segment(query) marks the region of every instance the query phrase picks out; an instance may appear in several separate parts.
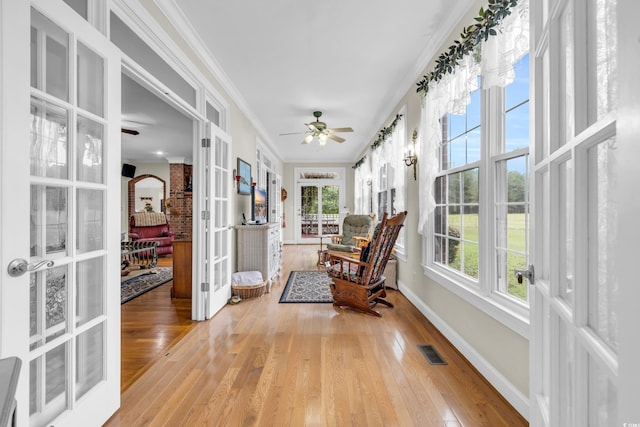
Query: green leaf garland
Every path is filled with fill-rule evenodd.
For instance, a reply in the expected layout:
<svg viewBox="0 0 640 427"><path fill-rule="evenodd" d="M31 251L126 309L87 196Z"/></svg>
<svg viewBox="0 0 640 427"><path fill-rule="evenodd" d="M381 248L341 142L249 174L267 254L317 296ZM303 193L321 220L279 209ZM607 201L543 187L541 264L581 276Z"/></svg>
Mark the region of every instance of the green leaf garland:
<svg viewBox="0 0 640 427"><path fill-rule="evenodd" d="M366 158L366 155L365 155L352 166L353 169L356 169L360 167L364 162Z"/></svg>
<svg viewBox="0 0 640 427"><path fill-rule="evenodd" d="M392 122L388 127L384 127L379 131L378 136L371 146L374 151L391 136L397 125L402 116L401 114L397 114L395 118Z"/></svg>
<svg viewBox="0 0 640 427"><path fill-rule="evenodd" d="M511 14L511 9L517 5L518 0L488 0L488 5L486 9L481 7L479 11L479 16L473 19L477 22L464 28L460 35L461 39L455 41L453 45L436 59L436 64L433 70L424 76L422 80L417 83L417 92L422 95L427 95L429 82L441 80L444 75L452 73L463 57L476 51L479 46L483 41L487 41L489 37L497 35L496 28L504 18Z"/></svg>

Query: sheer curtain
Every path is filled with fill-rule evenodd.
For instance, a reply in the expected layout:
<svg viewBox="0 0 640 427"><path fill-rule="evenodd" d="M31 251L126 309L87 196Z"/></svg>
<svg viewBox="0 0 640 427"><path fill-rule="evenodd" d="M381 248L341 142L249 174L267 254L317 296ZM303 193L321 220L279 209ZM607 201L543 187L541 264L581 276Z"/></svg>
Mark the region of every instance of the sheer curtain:
<svg viewBox="0 0 640 427"><path fill-rule="evenodd" d="M387 142L388 148L386 158L391 166L388 171L389 177L389 183L388 188L395 188L394 212L391 212L392 215L405 210L405 194L407 168L404 163L404 159L406 142L406 122L403 118L397 122L396 126L393 133Z"/></svg>
<svg viewBox="0 0 640 427"><path fill-rule="evenodd" d="M464 57L453 73L445 75L440 81L429 83L428 93L423 101L423 110L419 140L419 157L421 161L420 174L420 182L426 185L419 185L419 198L420 214L417 231L424 236L430 234L431 230L427 225L428 219L434 209L433 182L438 171L437 156L437 149L442 140L442 133L439 119L447 113L462 114L470 101L470 94L478 88L478 76L482 75L482 88L487 89L496 86L504 87L514 80L513 64L529 51L529 0L521 0L512 10L511 15L504 19L496 29L498 33L480 46L481 59L478 63L472 54Z"/></svg>
<svg viewBox="0 0 640 427"><path fill-rule="evenodd" d="M354 214L360 214L365 213L364 209L364 194L365 190L364 187L366 184L366 178L364 168L364 164L361 164L359 167L355 168L354 177Z"/></svg>
<svg viewBox="0 0 640 427"><path fill-rule="evenodd" d="M384 151L383 147L379 148L371 151L370 157L371 159L371 184L370 188L371 200L371 213L378 213L378 194L381 185L380 178L381 167L385 163L383 155Z"/></svg>

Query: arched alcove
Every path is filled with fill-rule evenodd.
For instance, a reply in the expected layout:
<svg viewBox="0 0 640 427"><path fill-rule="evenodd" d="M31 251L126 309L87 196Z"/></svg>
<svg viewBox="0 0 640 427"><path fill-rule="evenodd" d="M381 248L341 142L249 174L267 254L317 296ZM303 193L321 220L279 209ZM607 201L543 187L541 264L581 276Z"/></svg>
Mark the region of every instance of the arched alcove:
<svg viewBox="0 0 640 427"><path fill-rule="evenodd" d="M158 200L159 211L165 212L165 207L164 203L166 199L166 182L162 179L157 176L150 174L144 174L131 179L128 183L128 219L136 212L136 203L137 199L136 192L136 184L137 184L144 180L149 179L155 180L159 181L162 187L162 200Z"/></svg>

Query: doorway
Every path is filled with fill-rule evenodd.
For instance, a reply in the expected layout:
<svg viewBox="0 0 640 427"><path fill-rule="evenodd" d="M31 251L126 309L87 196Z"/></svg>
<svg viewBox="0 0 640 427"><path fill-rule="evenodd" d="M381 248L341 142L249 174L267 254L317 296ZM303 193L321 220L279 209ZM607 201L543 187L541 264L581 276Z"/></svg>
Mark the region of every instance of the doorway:
<svg viewBox="0 0 640 427"><path fill-rule="evenodd" d="M345 189L344 168L295 168L296 184L295 200L296 208L296 240L297 244L318 243L323 235L340 234L343 217L348 213L345 204Z"/></svg>

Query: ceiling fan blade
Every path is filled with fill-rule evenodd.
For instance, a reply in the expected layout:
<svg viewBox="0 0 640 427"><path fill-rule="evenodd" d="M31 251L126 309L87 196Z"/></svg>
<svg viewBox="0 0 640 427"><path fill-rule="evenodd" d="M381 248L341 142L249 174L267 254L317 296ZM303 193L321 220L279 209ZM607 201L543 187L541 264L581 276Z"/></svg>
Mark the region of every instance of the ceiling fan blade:
<svg viewBox="0 0 640 427"><path fill-rule="evenodd" d="M136 130L125 128L121 128L121 132L124 133L132 135L139 135L140 132Z"/></svg>
<svg viewBox="0 0 640 427"><path fill-rule="evenodd" d="M327 138L331 139L340 143L344 142L345 140L345 139L333 134L329 133L328 135L327 133Z"/></svg>
<svg viewBox="0 0 640 427"><path fill-rule="evenodd" d="M292 135L303 134L307 132L295 132L293 133L282 133L278 135L281 136L288 135Z"/></svg>
<svg viewBox="0 0 640 427"><path fill-rule="evenodd" d="M346 127L342 128L333 128L327 129L325 130L331 133L340 132L353 132L353 129L350 127Z"/></svg>
<svg viewBox="0 0 640 427"><path fill-rule="evenodd" d="M317 129L316 125L313 123L305 123L305 127L306 126L312 131L316 131Z"/></svg>

